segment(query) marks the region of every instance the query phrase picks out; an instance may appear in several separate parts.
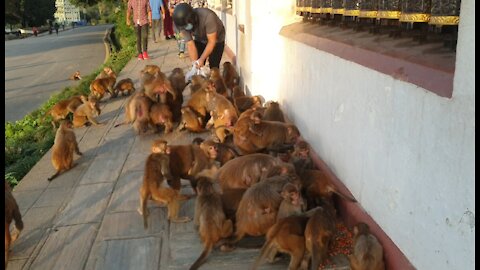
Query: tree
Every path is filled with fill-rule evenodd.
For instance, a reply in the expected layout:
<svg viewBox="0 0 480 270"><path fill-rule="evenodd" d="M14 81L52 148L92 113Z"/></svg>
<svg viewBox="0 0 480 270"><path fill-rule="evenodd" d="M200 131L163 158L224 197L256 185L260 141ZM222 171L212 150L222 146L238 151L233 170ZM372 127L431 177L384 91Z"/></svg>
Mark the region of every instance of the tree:
<svg viewBox="0 0 480 270"><path fill-rule="evenodd" d="M20 1L16 0L6 0L5 3L5 22L9 24L16 24L21 22L22 18L21 14L22 14L21 8Z"/></svg>
<svg viewBox="0 0 480 270"><path fill-rule="evenodd" d="M55 0L22 0L21 3L23 3L23 17L22 26L25 27L30 26L41 25L45 24L47 20L54 20L54 14L56 10L55 4Z"/></svg>

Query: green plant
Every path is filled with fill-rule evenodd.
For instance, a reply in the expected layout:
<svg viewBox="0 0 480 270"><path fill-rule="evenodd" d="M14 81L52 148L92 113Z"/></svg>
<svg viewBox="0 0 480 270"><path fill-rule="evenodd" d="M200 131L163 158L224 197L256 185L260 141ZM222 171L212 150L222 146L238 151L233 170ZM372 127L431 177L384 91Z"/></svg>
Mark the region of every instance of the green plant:
<svg viewBox="0 0 480 270"><path fill-rule="evenodd" d="M83 77L78 86L74 87L66 87L60 93L53 95L39 108L18 121L5 123L5 179L13 187L19 182L53 145L55 133L51 125L49 116L45 116L51 107L59 101L69 98L74 95L85 94L89 94L89 85L101 71L105 65L112 68L115 72L119 73L132 57L135 53L135 36L132 28L126 26L125 21L125 5L123 2L120 11L111 16L115 23L115 37L120 43L120 50L112 53L107 61L92 73Z"/></svg>

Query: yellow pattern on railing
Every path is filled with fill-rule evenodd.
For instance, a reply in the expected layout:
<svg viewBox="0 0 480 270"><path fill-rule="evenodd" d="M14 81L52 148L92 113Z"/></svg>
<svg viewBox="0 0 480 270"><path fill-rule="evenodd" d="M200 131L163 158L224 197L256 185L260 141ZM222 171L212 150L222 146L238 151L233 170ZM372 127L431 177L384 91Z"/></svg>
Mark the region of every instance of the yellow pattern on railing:
<svg viewBox="0 0 480 270"><path fill-rule="evenodd" d="M429 20L429 24L440 25L458 25L459 23L459 16L431 16Z"/></svg>
<svg viewBox="0 0 480 270"><path fill-rule="evenodd" d="M377 16L377 18L382 19L399 19L401 15L401 12L399 11L378 11Z"/></svg>
<svg viewBox="0 0 480 270"><path fill-rule="evenodd" d="M413 13L407 14L402 13L400 17L400 21L403 22L428 22L430 17L430 14L417 13Z"/></svg>

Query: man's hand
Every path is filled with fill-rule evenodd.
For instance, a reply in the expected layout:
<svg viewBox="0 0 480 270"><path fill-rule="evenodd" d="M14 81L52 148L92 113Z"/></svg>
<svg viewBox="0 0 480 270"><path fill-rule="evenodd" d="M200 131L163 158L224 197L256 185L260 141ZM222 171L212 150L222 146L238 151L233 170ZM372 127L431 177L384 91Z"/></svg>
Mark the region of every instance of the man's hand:
<svg viewBox="0 0 480 270"><path fill-rule="evenodd" d="M196 67L199 68L203 67L204 65L205 60L204 60L200 58L194 62Z"/></svg>
<svg viewBox="0 0 480 270"><path fill-rule="evenodd" d="M152 27L152 20L149 20L149 26Z"/></svg>

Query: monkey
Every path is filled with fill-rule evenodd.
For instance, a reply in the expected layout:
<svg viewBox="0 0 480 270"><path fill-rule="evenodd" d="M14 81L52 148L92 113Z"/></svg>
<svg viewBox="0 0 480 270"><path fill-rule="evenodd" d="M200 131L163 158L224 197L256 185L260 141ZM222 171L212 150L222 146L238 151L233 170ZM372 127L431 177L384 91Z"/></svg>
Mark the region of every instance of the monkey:
<svg viewBox="0 0 480 270"><path fill-rule="evenodd" d="M103 124L96 121L94 117L96 117L100 115L101 111L98 102L95 97L91 96L84 103L77 107L73 114L73 125L75 128L84 126L88 123L92 123L94 125L98 125Z"/></svg>
<svg viewBox="0 0 480 270"><path fill-rule="evenodd" d="M149 65L145 65L145 67L140 71L141 75L147 74L151 75L155 75L162 71L161 70L160 67L156 65L151 65L151 64Z"/></svg>
<svg viewBox="0 0 480 270"><path fill-rule="evenodd" d="M151 123L149 113L150 108L153 103L150 98L146 97L144 93L138 92L131 96L127 101L125 107L125 120L121 123L115 125L114 128L124 124L132 123L134 129L137 134L143 134L147 132L149 128Z"/></svg>
<svg viewBox="0 0 480 270"><path fill-rule="evenodd" d="M165 128L164 131L165 134L170 133L173 129L173 119L172 121L173 116L172 113L169 108L168 105L159 103L153 103L155 104L151 105L149 115L151 122L153 126L157 127L157 131L159 130L159 126L163 124Z"/></svg>
<svg viewBox="0 0 480 270"><path fill-rule="evenodd" d="M271 176L275 175L275 173L282 174L294 174L294 167L290 164L281 162L279 159L267 154L258 153L246 155L237 157L225 163L220 169L218 173L218 180L222 189L243 188L248 188L257 183Z"/></svg>
<svg viewBox="0 0 480 270"><path fill-rule="evenodd" d="M130 95L131 93L135 91L134 83L133 83L132 79L128 78L127 78L119 81L116 85L114 89L116 95L120 94L124 96Z"/></svg>
<svg viewBox="0 0 480 270"><path fill-rule="evenodd" d="M24 227L22 217L17 203L11 191L9 184L5 180L5 269L6 269L8 262L9 256L10 250L9 252L10 247L18 238L20 234ZM10 225L13 221L15 221L14 230L11 234L10 230Z"/></svg>
<svg viewBox="0 0 480 270"><path fill-rule="evenodd" d="M191 220L189 217L177 217L180 209L180 201L188 200L190 196L180 194L179 190L177 190L165 185L165 179L174 179L170 170L170 160L171 148L167 146L167 142L163 140L157 140L153 142L151 149L151 153L147 158L145 165L145 169L142 186L140 188L140 205L138 212L143 216L144 228L148 229L148 222L147 220L149 213L147 206L148 199L152 199L158 202L167 204L168 214L168 219L172 222L187 222Z"/></svg>
<svg viewBox="0 0 480 270"><path fill-rule="evenodd" d="M199 75L193 75L191 78L190 89L192 94L196 92L201 89L205 88L208 84L208 82L203 76Z"/></svg>
<svg viewBox="0 0 480 270"><path fill-rule="evenodd" d="M327 200L331 200L334 193L343 199L352 202L357 202L356 199L348 195L341 193L331 182L323 171L317 170L305 170L299 175L302 181L303 192L307 200L307 204L309 208L320 205L322 205L321 198L326 198Z"/></svg>
<svg viewBox="0 0 480 270"><path fill-rule="evenodd" d="M382 246L374 235L370 233L370 230L368 225L362 222L354 225L353 254L349 255L349 259L352 270L385 270L385 265L383 257L383 248Z"/></svg>
<svg viewBox="0 0 480 270"><path fill-rule="evenodd" d="M313 213L306 225L305 232L305 254L302 261L302 269L308 269L308 264L311 257L311 269L318 269L321 263L322 263L328 258L328 251L334 239L336 228L336 218L334 213L330 208L322 207L318 207Z"/></svg>
<svg viewBox="0 0 480 270"><path fill-rule="evenodd" d="M217 156L215 160L219 162L222 167L226 162L240 156L239 154L234 148L227 144L214 142L213 140L205 140L199 137L192 139L192 144L195 144L200 145L202 142L207 141L215 145L217 149Z"/></svg>
<svg viewBox="0 0 480 270"><path fill-rule="evenodd" d="M233 129L233 125L238 119L237 115L232 115L231 110L226 109L220 114L215 111L210 111L211 119L206 123L206 128L210 128L213 124L214 129L214 133L221 143L225 142L227 136L230 135Z"/></svg>
<svg viewBox="0 0 480 270"><path fill-rule="evenodd" d="M189 106L185 106L181 108L181 113L182 115L181 120L178 126L178 130L181 131L186 129L192 132L204 132L205 130L203 127L203 117Z"/></svg>
<svg viewBox="0 0 480 270"><path fill-rule="evenodd" d="M234 66L233 66L231 62L228 61L223 63L223 73L222 73L224 81L226 85L229 89L232 89L239 84L239 77Z"/></svg>
<svg viewBox="0 0 480 270"><path fill-rule="evenodd" d="M207 116L207 112L211 111L207 109L207 93L209 93L213 91L207 87L202 87L201 89L193 93L187 103L187 106L192 110L198 114L202 119L202 128L206 122L205 120Z"/></svg>
<svg viewBox="0 0 480 270"><path fill-rule="evenodd" d="M282 111L278 102L270 101L271 102L267 102L265 111L262 119L266 121L276 121L285 123L285 119Z"/></svg>
<svg viewBox="0 0 480 270"><path fill-rule="evenodd" d="M244 154L252 153L252 149L256 150L254 144L247 139L251 135L247 134L250 132L257 135L257 136L261 136L261 131L257 131L255 124L259 124L261 120L261 116L263 115L264 107L257 108L251 108L240 114L239 118L234 126L232 131L233 135L233 142L236 147Z"/></svg>
<svg viewBox="0 0 480 270"><path fill-rule="evenodd" d="M146 74L142 75L149 79L145 80L143 84L143 88L146 95L154 102L158 102L167 103L167 92L171 95L173 100L181 97L179 94L177 98L177 93L173 88L170 82L166 76L163 72L159 72L154 75L150 75L149 73L144 73Z"/></svg>
<svg viewBox="0 0 480 270"><path fill-rule="evenodd" d="M79 149L75 134L72 128L72 123L68 120L63 120L58 129L55 137L54 144L52 148L52 153L51 160L56 173L48 178L48 181L51 181L61 173L65 171L69 170L74 167L73 160L73 156L74 152L78 155L82 155Z"/></svg>
<svg viewBox="0 0 480 270"><path fill-rule="evenodd" d="M247 142L248 140L249 133L253 134L260 137L262 136L262 130L260 129L260 125L262 118L263 115L258 111L254 111L249 117L250 121L246 122L244 123L246 123L245 128L239 127L237 127L233 130L236 131L236 135L244 142Z"/></svg>
<svg viewBox="0 0 480 270"><path fill-rule="evenodd" d="M237 98L244 97L246 96L243 90L241 89L239 85L237 85L232 88L232 99L235 100Z"/></svg>
<svg viewBox="0 0 480 270"><path fill-rule="evenodd" d="M219 68L215 67L211 69L210 78L210 82L213 83L215 88L216 92L217 93L225 97L226 98L230 98L231 95L229 95L227 87L223 78L220 73L220 72Z"/></svg>
<svg viewBox="0 0 480 270"><path fill-rule="evenodd" d="M78 70L72 74L69 78L69 80L80 80L82 79L80 75L80 73Z"/></svg>
<svg viewBox="0 0 480 270"><path fill-rule="evenodd" d="M255 124L256 135L250 132L245 133L243 136L247 135L247 139L243 138L237 133L235 137L235 132L238 132L238 129L234 129L233 141L236 147L238 147L244 154L258 152L263 150L280 151L287 146L292 146L300 136L300 133L298 129L294 124L290 124L274 121L266 121L262 120L257 124ZM261 136L257 135L261 133Z"/></svg>
<svg viewBox="0 0 480 270"><path fill-rule="evenodd" d="M104 97L105 93L109 93L111 98L112 98L116 97L116 93L114 89L114 88L116 81L116 75L113 71L106 77L104 77L96 79L90 84L90 90L91 94L95 96L99 101Z"/></svg>
<svg viewBox="0 0 480 270"><path fill-rule="evenodd" d="M290 255L291 257L288 269L291 270L298 269L304 256L305 248L305 241L304 232L309 218L306 216L290 216L277 221L268 231L266 235L266 241L261 250L260 256L255 260L252 270L257 269L264 259L268 257L269 262L273 262L274 255L279 251Z"/></svg>
<svg viewBox="0 0 480 270"><path fill-rule="evenodd" d="M297 186L291 183L288 183L283 186L281 193L283 199L279 207L276 219L278 221L283 218L293 215L297 215L302 213L305 209L305 205L302 197L300 191Z"/></svg>
<svg viewBox="0 0 480 270"><path fill-rule="evenodd" d="M115 73L114 72L110 67L104 67L101 72L97 75L95 79L106 78L110 77L110 76Z"/></svg>
<svg viewBox="0 0 480 270"><path fill-rule="evenodd" d="M204 177L200 177L197 181L197 195L195 206L195 213L194 220L195 224L199 226L199 231L200 237L203 243L204 249L200 256L193 264L190 268L192 270L197 269L205 262L208 255L214 247L221 239L229 237L233 232L233 225L231 220L227 219L223 210L221 195L216 192L211 179Z"/></svg>
<svg viewBox="0 0 480 270"><path fill-rule="evenodd" d="M240 113L244 112L248 109L255 107L261 107L262 105L262 101L261 97L257 95L258 96L250 96L252 97L244 96L234 98L234 105Z"/></svg>
<svg viewBox="0 0 480 270"><path fill-rule="evenodd" d="M236 223L236 212L238 208L240 202L243 196L247 189L245 188L228 188L226 189L222 189L221 191L222 203L223 209L228 219L232 220L232 222Z"/></svg>
<svg viewBox="0 0 480 270"><path fill-rule="evenodd" d="M227 109L234 121L231 125L235 124L235 123L238 118L238 114L235 107L234 106L227 98L211 90L206 92L205 99L207 103L206 106L206 110L210 112L212 111L219 112L218 115L221 118Z"/></svg>
<svg viewBox="0 0 480 270"><path fill-rule="evenodd" d="M186 86L185 77L185 75L182 69L177 67L178 68L174 68L168 78L173 88L179 96L182 94Z"/></svg>
<svg viewBox="0 0 480 270"><path fill-rule="evenodd" d="M87 101L87 97L83 95L77 95L65 100L60 101L53 106L46 114L45 116L51 115L52 117L52 122L51 122L54 129L56 129L56 122L57 122L66 118L69 113L74 113L75 109L83 103Z"/></svg>
<svg viewBox="0 0 480 270"><path fill-rule="evenodd" d="M310 145L305 141L300 141L295 144L293 153L291 155L291 161L294 165L297 172L299 174L303 173L304 170L308 170L315 169L313 162L310 156Z"/></svg>
<svg viewBox="0 0 480 270"><path fill-rule="evenodd" d="M168 183L171 187L177 190L180 190L181 186L180 178L189 180L194 190L196 186L196 175L200 172L206 169L210 169L214 164L217 153L216 145L206 140L199 145L188 144L190 145L170 145L170 168L173 178Z"/></svg>

